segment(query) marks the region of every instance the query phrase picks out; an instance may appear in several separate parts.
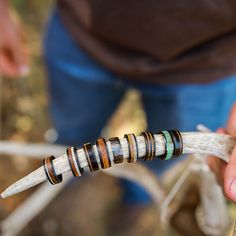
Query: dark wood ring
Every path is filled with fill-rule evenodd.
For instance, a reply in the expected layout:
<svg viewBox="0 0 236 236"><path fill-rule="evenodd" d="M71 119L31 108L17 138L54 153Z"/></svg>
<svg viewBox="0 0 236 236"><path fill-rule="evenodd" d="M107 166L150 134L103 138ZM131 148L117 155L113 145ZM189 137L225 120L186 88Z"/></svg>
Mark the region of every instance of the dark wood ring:
<svg viewBox="0 0 236 236"><path fill-rule="evenodd" d="M145 148L146 150L145 155L141 158L145 161L147 161L149 157L149 144L147 139L146 138L146 133L144 132L143 131L140 135L144 137L145 144Z"/></svg>
<svg viewBox="0 0 236 236"><path fill-rule="evenodd" d="M99 138L98 140L97 138L96 144L100 160L101 166L104 169L111 167L111 163L109 153L108 151L106 142L104 138Z"/></svg>
<svg viewBox="0 0 236 236"><path fill-rule="evenodd" d="M83 147L85 154L88 164L90 171L93 172L99 170L99 166L97 161L95 153L93 149L93 147L91 143L86 143L88 144L84 144Z"/></svg>
<svg viewBox="0 0 236 236"><path fill-rule="evenodd" d="M179 131L177 130L172 130L168 131L170 134L174 144L174 151L173 155L174 157L178 157L182 155L183 148L183 144L182 137Z"/></svg>
<svg viewBox="0 0 236 236"><path fill-rule="evenodd" d="M153 160L154 156L155 157L156 150L156 146L155 139L153 133L149 131L148 134L149 134L151 149L151 153L149 161L150 159L150 161Z"/></svg>
<svg viewBox="0 0 236 236"><path fill-rule="evenodd" d="M53 185L57 184L62 182L62 174L58 175L57 176L54 168L53 161L56 158L53 156L48 156L50 157L46 157L43 162L44 164L44 168L48 181Z"/></svg>
<svg viewBox="0 0 236 236"><path fill-rule="evenodd" d="M112 151L114 159L114 163L117 164L122 163L124 159L123 156L122 148L121 146L120 139L117 137L112 137L114 138L110 138L109 140L111 144Z"/></svg>

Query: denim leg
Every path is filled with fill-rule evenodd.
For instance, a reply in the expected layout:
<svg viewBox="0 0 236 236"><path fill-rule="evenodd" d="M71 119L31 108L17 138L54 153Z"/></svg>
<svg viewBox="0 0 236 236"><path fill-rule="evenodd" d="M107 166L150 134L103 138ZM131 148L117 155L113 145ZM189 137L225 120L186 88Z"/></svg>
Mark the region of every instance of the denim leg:
<svg viewBox="0 0 236 236"><path fill-rule="evenodd" d="M115 88L109 85L102 85L98 83L94 83L75 80L69 77L65 77L60 73L55 80L51 79L50 81L51 99L51 111L54 125L59 135L57 142L70 145L79 145L93 141L100 135L101 131L117 107L123 95L123 90ZM52 70L50 74L53 76L57 76L56 71Z"/></svg>
<svg viewBox="0 0 236 236"><path fill-rule="evenodd" d="M54 126L58 132L59 135L57 143L72 145L80 145L87 142L94 141L100 134L102 129L117 107L125 91L124 86L120 83L117 77L99 65L84 52L78 46L73 40L62 24L56 10L50 19L45 39L44 55L49 79L50 101L50 107Z"/></svg>
<svg viewBox="0 0 236 236"><path fill-rule="evenodd" d="M232 76L222 81L204 85L174 85L154 86L150 87L146 86L139 87L142 92L142 100L147 117L148 129L155 133L160 130L173 129L178 129L181 131L192 131L196 130L196 125L200 123L204 124L213 130L214 130L225 125L232 104L236 101L236 76ZM126 196L128 204L130 202L134 204L144 204L149 202L150 198L144 190L135 184L126 181L123 185L127 189L126 192L130 194ZM151 162L143 162L147 167L154 171L156 175L160 175L177 162L181 160L181 158L167 161L156 159Z"/></svg>

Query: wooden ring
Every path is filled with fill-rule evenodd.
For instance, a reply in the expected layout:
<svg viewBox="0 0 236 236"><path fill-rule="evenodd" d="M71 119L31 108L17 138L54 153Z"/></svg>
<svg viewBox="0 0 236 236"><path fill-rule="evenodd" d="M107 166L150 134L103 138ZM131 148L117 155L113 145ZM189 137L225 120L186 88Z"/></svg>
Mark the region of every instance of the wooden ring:
<svg viewBox="0 0 236 236"><path fill-rule="evenodd" d="M100 160L101 166L104 169L111 167L111 163L109 154L106 142L104 138L99 138L98 140L97 138L96 144Z"/></svg>
<svg viewBox="0 0 236 236"><path fill-rule="evenodd" d="M146 137L146 132L142 132L141 135L142 137L143 135L145 143L145 148L146 150L145 155L141 158L145 161L147 161L149 158L149 143L147 138Z"/></svg>
<svg viewBox="0 0 236 236"><path fill-rule="evenodd" d="M144 161L148 161L153 159L155 155L155 141L154 137L152 133L148 131L146 131L141 133L141 136L143 136L145 140L146 152L145 156L143 158Z"/></svg>
<svg viewBox="0 0 236 236"><path fill-rule="evenodd" d="M128 162L131 163L136 162L138 158L138 150L137 141L135 136L132 132L131 134L125 134L124 137L124 139L125 137L128 143L129 155Z"/></svg>
<svg viewBox="0 0 236 236"><path fill-rule="evenodd" d="M150 161L153 160L154 156L155 157L156 150L156 146L155 139L153 133L149 131L150 132L146 132L149 134L151 149L150 158L149 159Z"/></svg>
<svg viewBox="0 0 236 236"><path fill-rule="evenodd" d="M119 164L123 162L124 158L123 159L123 154L121 145L120 140L118 137L114 137L109 139L111 146L114 159L114 163L117 164Z"/></svg>
<svg viewBox="0 0 236 236"><path fill-rule="evenodd" d="M174 157L178 157L182 155L183 148L183 144L182 137L179 131L177 130L170 130L169 132L172 138L174 145L174 151L173 155Z"/></svg>
<svg viewBox="0 0 236 236"><path fill-rule="evenodd" d="M99 166L97 161L95 153L93 149L93 145L92 147L91 143L88 143L83 145L83 149L85 153L85 154L88 164L90 171L93 172L99 170Z"/></svg>
<svg viewBox="0 0 236 236"><path fill-rule="evenodd" d="M73 152L74 148L72 147L70 147L66 149L67 158L71 169L72 173L74 177L78 177L82 175L80 173L79 170L79 166L78 168L77 164L74 154L74 150Z"/></svg>
<svg viewBox="0 0 236 236"><path fill-rule="evenodd" d="M76 169L79 174L79 176L82 176L84 172L84 170L81 166L77 152L78 148L76 147L71 147L71 151L74 162L75 163L77 164L75 165Z"/></svg>
<svg viewBox="0 0 236 236"><path fill-rule="evenodd" d="M48 156L50 157L46 157L43 162L44 164L44 168L48 181L53 185L57 184L62 182L62 174L58 175L57 176L54 168L53 161L56 158L53 156Z"/></svg>
<svg viewBox="0 0 236 236"><path fill-rule="evenodd" d="M180 140L180 151L179 155L182 155L183 153L183 139L180 131L176 129L174 130L176 134L176 136L178 136Z"/></svg>

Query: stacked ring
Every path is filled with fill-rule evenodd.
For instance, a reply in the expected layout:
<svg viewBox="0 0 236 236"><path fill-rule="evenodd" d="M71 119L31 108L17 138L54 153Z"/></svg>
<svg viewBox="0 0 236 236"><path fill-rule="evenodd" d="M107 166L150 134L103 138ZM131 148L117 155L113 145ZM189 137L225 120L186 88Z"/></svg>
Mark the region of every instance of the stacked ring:
<svg viewBox="0 0 236 236"><path fill-rule="evenodd" d="M111 163L109 153L106 142L104 138L99 138L98 140L97 138L96 144L98 152L101 165L102 168L105 169L111 167Z"/></svg>
<svg viewBox="0 0 236 236"><path fill-rule="evenodd" d="M44 168L48 181L53 185L57 184L62 182L62 175L60 174L61 175L56 175L55 168L54 170L53 160L56 158L53 156L49 156L44 159Z"/></svg>
<svg viewBox="0 0 236 236"><path fill-rule="evenodd" d="M79 176L82 176L84 172L84 170L81 166L77 152L78 148L76 147L71 147L72 150L73 160L75 160L76 163L78 168Z"/></svg>
<svg viewBox="0 0 236 236"><path fill-rule="evenodd" d="M76 150L78 150L74 147L70 147L68 148L67 148L66 152L68 161L73 175L75 176L73 177L78 177L83 175L83 170L80 165L78 157Z"/></svg>
<svg viewBox="0 0 236 236"><path fill-rule="evenodd" d="M120 141L118 137L112 137L114 138L110 138L109 140L111 144L112 151L114 159L114 163L117 164L122 163L123 161L123 154L121 145Z"/></svg>
<svg viewBox="0 0 236 236"><path fill-rule="evenodd" d="M153 160L154 156L155 158L156 148L154 136L151 132L147 131L145 132L143 132L140 134L144 137L146 149L146 153L144 157L143 156L144 161L149 161Z"/></svg>
<svg viewBox="0 0 236 236"><path fill-rule="evenodd" d="M130 134L126 134L125 133L124 138L126 138L128 145L129 155L128 162L131 163L136 162L138 158L138 147L136 138L134 134L132 133Z"/></svg>
<svg viewBox="0 0 236 236"><path fill-rule="evenodd" d="M93 147L91 144L92 143L86 143L88 144L84 144L83 147L85 154L88 164L90 171L93 172L99 170L99 166L97 161L96 156L94 152Z"/></svg>
<svg viewBox="0 0 236 236"><path fill-rule="evenodd" d="M151 153L149 161L150 159L150 161L153 160L154 156L155 158L156 150L156 145L154 136L152 132L148 132L150 140L151 148L152 152Z"/></svg>
<svg viewBox="0 0 236 236"><path fill-rule="evenodd" d="M167 131L161 131L161 132L163 135L165 142L165 150L166 148L165 155L165 160L170 160L172 158L174 151L174 144L171 136L169 132Z"/></svg>
<svg viewBox="0 0 236 236"><path fill-rule="evenodd" d="M174 145L174 151L173 156L176 157L180 157L178 156L182 155L183 149L183 142L182 137L179 131L177 130L170 130L169 132L172 138Z"/></svg>

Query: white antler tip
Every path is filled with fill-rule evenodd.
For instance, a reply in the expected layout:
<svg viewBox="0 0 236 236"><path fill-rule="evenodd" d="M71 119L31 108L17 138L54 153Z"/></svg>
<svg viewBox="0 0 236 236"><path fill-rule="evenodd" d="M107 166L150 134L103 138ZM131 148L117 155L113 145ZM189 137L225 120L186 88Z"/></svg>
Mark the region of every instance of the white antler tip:
<svg viewBox="0 0 236 236"><path fill-rule="evenodd" d="M7 196L8 195L4 192L6 191L2 192L0 196L1 196L2 199L6 198Z"/></svg>

